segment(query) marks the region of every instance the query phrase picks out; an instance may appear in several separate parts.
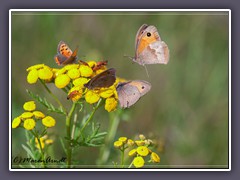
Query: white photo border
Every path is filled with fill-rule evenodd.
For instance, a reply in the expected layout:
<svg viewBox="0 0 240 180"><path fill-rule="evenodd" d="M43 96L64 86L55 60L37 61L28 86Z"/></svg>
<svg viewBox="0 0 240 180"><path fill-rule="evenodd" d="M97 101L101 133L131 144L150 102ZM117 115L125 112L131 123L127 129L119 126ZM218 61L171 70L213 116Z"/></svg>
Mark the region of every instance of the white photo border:
<svg viewBox="0 0 240 180"><path fill-rule="evenodd" d="M142 171L198 171L231 171L231 9L10 9L9 12L9 171ZM27 168L21 169L12 168L12 161L11 152L12 148L11 143L11 137L12 139L11 132L12 111L11 104L12 100L11 93L11 52L11 22L12 24L11 17L13 12L73 12L78 12L224 12L228 13L229 19L229 52L228 77L229 75L228 84L228 127L229 125L228 134L228 168L203 168L199 169L191 168L180 168L158 169L149 169L151 168L145 169L121 169L95 168L72 169L74 168L67 169L65 168L34 169Z"/></svg>

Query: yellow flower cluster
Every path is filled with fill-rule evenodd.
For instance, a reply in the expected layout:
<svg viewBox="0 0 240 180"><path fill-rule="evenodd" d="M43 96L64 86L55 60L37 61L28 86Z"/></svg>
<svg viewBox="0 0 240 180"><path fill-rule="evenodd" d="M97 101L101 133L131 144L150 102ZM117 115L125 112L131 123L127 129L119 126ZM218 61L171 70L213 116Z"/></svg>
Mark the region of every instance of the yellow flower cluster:
<svg viewBox="0 0 240 180"><path fill-rule="evenodd" d="M92 104L98 102L100 98L105 99L105 109L109 112L113 111L117 108L118 102L118 97L116 87L118 83L125 80L118 78L117 77L115 83L111 86L107 88L98 88L91 90L84 87L84 85L94 77L107 69L106 64L102 65L95 68L97 66L97 62L93 61L83 62L83 63L79 62L79 64L70 64L63 67L59 69L51 68L43 64L39 64L32 66L27 69L28 74L27 81L30 85L36 83L38 79L40 79L47 83L54 83L57 88L61 89L65 88L68 92L67 99L70 99L75 102L83 98L84 98L87 103Z"/></svg>
<svg viewBox="0 0 240 180"><path fill-rule="evenodd" d="M55 126L56 121L55 120L55 119L50 116L45 116L41 111L37 111L36 109L36 105L34 101L29 101L24 103L23 108L26 111L19 116L13 119L12 124L12 128L16 128L21 126L27 130L31 130L35 128L37 120L41 120L42 124L46 127L51 127Z"/></svg>
<svg viewBox="0 0 240 180"><path fill-rule="evenodd" d="M114 143L114 147L121 150L129 149L128 155L131 157L134 157L133 161L133 165L137 168L139 168L143 167L145 163L145 159L150 156L150 161L147 162L159 163L160 161L160 157L154 152L149 148L152 144L152 140L148 139L147 140L143 134L139 135L139 140L135 140L129 139L126 137L121 137L116 141Z"/></svg>
<svg viewBox="0 0 240 180"><path fill-rule="evenodd" d="M50 82L52 80L53 76L53 72L51 68L43 64L39 64L32 66L27 69L28 73L27 77L27 81L29 84L33 84L36 83L38 79L41 79L47 82Z"/></svg>
<svg viewBox="0 0 240 180"><path fill-rule="evenodd" d="M35 138L35 143L37 148L40 149L40 145L41 143L41 148L44 149L45 147L45 145L49 145L53 143L53 140L48 138L48 136L46 135L42 136L44 137L39 138L40 142L40 144L37 138Z"/></svg>

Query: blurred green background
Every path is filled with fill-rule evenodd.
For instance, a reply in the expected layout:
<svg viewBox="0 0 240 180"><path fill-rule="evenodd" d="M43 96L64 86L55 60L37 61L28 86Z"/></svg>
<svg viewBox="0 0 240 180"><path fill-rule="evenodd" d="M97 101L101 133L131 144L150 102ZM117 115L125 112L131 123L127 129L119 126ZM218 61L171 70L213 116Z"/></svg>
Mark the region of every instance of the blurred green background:
<svg viewBox="0 0 240 180"><path fill-rule="evenodd" d="M58 42L63 39L73 50L78 44L79 48L78 57L84 60L108 60L109 66L117 69L117 76L127 79L141 79L152 83L152 90L133 106L125 111L129 118L120 122L115 138L122 136L134 137L141 132L148 137L153 135L163 142L164 150L159 149L158 153L161 157L160 167L199 167L210 168L227 167L228 163L228 59L229 28L228 13L214 12L137 12L133 13L125 12L12 12L11 31L11 58L12 110L12 118L20 115L23 111L22 106L25 101L32 100L25 91L28 89L44 97L51 99L41 84L30 85L26 82L27 68L35 64L43 63L51 67L59 68L53 58L56 53ZM170 62L166 65L148 65L147 67L150 77L146 75L144 68L128 59L124 55L134 56L135 35L138 29L144 23L156 26L163 41L167 43L170 50ZM51 133L55 135L55 141L50 153L55 157L61 157L65 154L61 149L58 137L65 137L65 123L63 118L59 117L57 124ZM79 160L83 164L96 164L99 154L98 148L81 148L74 158ZM20 145L25 142L24 130L15 128L12 132L12 156L26 154ZM109 124L107 112L102 107L93 120L101 124L101 131L106 131ZM53 92L65 103L70 105L63 92L50 85ZM107 164L112 164L112 160L117 161L117 151L112 149L110 158ZM37 103L38 109L46 111L41 105Z"/></svg>

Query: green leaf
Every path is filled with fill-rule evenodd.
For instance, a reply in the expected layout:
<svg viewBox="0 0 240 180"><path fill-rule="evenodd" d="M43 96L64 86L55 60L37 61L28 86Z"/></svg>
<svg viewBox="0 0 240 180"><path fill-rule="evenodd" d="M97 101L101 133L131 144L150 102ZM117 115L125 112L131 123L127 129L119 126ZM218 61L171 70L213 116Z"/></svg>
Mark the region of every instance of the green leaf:
<svg viewBox="0 0 240 180"><path fill-rule="evenodd" d="M66 154L67 154L67 150L64 143L62 138L60 138L60 142L65 153Z"/></svg>
<svg viewBox="0 0 240 180"><path fill-rule="evenodd" d="M32 152L28 147L23 144L22 145L23 149L25 150L30 157L34 159L35 156L34 156Z"/></svg>
<svg viewBox="0 0 240 180"><path fill-rule="evenodd" d="M49 110L47 111L55 112L57 113L66 115L67 114L63 111L62 107L56 108L44 98L41 98L39 95L35 94L32 92L28 90L26 90L29 95L34 99L44 106Z"/></svg>

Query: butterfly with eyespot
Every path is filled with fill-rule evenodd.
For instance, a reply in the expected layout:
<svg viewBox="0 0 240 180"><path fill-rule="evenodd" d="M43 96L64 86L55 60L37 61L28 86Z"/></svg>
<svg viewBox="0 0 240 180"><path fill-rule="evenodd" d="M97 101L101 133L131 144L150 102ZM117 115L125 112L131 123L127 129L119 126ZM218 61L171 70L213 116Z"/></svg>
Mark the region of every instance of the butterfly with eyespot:
<svg viewBox="0 0 240 180"><path fill-rule="evenodd" d="M146 64L167 64L169 61L169 50L167 44L163 41L161 40L160 36L156 27L152 25L143 24L139 29L137 32L135 40L135 57L132 58L133 61L138 63L139 64L144 66Z"/></svg>
<svg viewBox="0 0 240 180"><path fill-rule="evenodd" d="M113 68L109 68L111 69L108 69L93 77L88 83L84 84L84 88L85 87L91 90L104 87L111 87L109 86L113 85L116 80L116 70Z"/></svg>
<svg viewBox="0 0 240 180"><path fill-rule="evenodd" d="M141 80L134 80L130 81L124 82L118 84L116 90L117 88L118 97L121 108L128 108L133 105L143 96L148 92L149 92L151 88L151 84L149 82Z"/></svg>
<svg viewBox="0 0 240 180"><path fill-rule="evenodd" d="M77 58L78 46L72 53L72 51L69 47L64 41L60 41L57 48L57 56L56 54L54 58L56 62L59 65L64 65L76 63Z"/></svg>

